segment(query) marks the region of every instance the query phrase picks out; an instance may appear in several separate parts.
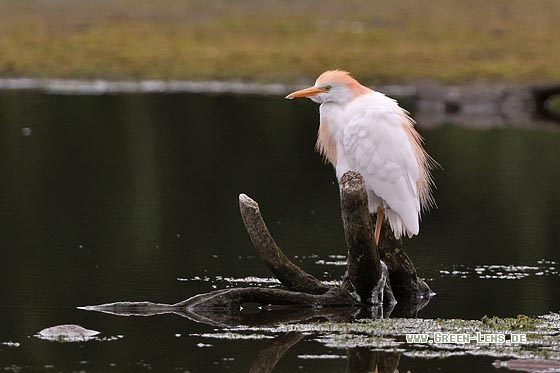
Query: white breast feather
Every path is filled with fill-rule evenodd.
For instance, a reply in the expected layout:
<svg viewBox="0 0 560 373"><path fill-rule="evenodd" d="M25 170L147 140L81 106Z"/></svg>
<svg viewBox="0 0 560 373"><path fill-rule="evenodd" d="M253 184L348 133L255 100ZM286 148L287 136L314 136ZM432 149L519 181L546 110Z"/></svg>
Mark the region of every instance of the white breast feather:
<svg viewBox="0 0 560 373"><path fill-rule="evenodd" d="M385 209L385 213L394 233L397 238L406 233L410 236L418 233L420 206L417 185L420 175L420 170L411 145L402 125L412 125L406 114L393 100L378 92L373 92L357 98L347 106L342 120L345 124L343 128L342 144L337 150L339 160L336 169L339 179L346 170L354 170L363 175L368 192L370 212L374 213L380 204Z"/></svg>

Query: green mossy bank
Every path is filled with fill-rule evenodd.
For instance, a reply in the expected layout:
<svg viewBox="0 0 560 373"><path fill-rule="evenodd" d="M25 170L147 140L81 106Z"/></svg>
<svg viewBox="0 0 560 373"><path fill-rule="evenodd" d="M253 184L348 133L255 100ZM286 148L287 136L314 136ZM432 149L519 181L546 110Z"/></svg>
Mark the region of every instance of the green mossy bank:
<svg viewBox="0 0 560 373"><path fill-rule="evenodd" d="M560 21L560 3L554 0L544 0L534 3L518 0L482 1L438 0L427 3L419 0L389 1L268 1L246 0L233 2L225 1L178 0L156 1L146 0L50 1L0 1L0 77L49 77L91 79L236 80L260 82L299 82L313 78L325 69L344 68L369 84L400 83L429 80L446 83L497 82L509 81L520 82L548 81L560 78Z"/></svg>

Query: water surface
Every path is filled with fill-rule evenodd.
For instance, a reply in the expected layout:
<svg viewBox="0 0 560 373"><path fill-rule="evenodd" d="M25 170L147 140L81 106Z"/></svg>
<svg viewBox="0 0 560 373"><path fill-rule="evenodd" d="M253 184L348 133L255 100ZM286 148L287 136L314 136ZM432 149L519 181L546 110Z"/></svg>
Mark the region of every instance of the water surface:
<svg viewBox="0 0 560 373"><path fill-rule="evenodd" d="M267 339L224 340L201 337L215 328L172 315L146 318L113 316L77 310L77 306L129 300L173 303L216 288L247 285L233 279L271 276L255 255L238 213L237 194L245 193L257 200L276 240L289 257L322 280L339 280L345 268L339 264L345 251L339 212L338 189L333 171L313 150L318 122L317 106L308 101L287 102L280 97L178 94L130 94L91 96L48 95L29 92L0 92L0 297L0 368L42 370L122 371L126 370L247 371ZM443 166L435 172L437 208L423 218L420 235L405 242L405 249L437 295L418 317L479 319L484 315L513 316L518 314L537 315L559 310L560 174L558 163L560 132L536 130L509 130L471 131L448 125L423 132L428 150ZM274 371L345 371L346 350L327 348L309 335L288 351ZM491 358L467 356L428 360L400 357L400 371L492 371ZM42 328L71 323L100 331L106 340L61 344L32 337Z"/></svg>

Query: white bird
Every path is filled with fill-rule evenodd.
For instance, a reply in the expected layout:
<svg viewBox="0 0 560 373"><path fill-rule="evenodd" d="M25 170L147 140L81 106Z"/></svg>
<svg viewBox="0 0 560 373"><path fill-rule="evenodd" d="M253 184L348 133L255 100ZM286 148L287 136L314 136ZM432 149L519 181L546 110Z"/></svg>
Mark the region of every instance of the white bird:
<svg viewBox="0 0 560 373"><path fill-rule="evenodd" d="M396 239L406 234L409 238L419 233L419 224L420 214L435 204L430 190L434 186L430 171L437 164L422 147L423 139L414 128L415 123L406 110L402 109L395 100L362 85L347 72L339 70L324 71L318 78L314 86L291 93L285 98L307 97L320 104L320 123L316 148L334 167L339 180L346 171L352 170L358 172L363 176L368 197L369 211L376 215L375 240L378 244L383 219L387 218Z"/></svg>

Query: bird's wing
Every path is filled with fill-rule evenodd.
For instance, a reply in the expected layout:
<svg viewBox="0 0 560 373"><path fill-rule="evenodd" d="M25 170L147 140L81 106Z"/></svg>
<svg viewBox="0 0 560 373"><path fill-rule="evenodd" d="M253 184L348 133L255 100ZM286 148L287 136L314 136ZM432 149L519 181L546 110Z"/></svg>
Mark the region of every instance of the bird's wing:
<svg viewBox="0 0 560 373"><path fill-rule="evenodd" d="M417 234L419 229L418 222L420 207L418 196L417 184L420 174L419 165L404 126L411 126L412 122L407 115L405 111L398 106L395 101L379 93L354 100L359 102L349 104L345 114L345 125L343 131L343 145L342 154L349 168L359 172L364 178L366 188L383 200L385 205L395 212L400 218L404 224L408 233Z"/></svg>

